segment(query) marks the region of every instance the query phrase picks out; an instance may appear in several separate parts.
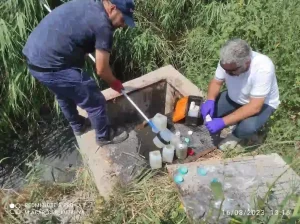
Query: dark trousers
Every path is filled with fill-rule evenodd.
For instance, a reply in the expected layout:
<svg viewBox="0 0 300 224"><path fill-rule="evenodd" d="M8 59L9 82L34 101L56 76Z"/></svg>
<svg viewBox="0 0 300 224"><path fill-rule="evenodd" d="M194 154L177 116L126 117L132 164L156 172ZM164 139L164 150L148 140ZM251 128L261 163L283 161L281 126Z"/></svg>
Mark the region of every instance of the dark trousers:
<svg viewBox="0 0 300 224"><path fill-rule="evenodd" d="M250 137L254 134L264 125L275 110L274 108L266 104L264 104L260 112L259 113L255 115L245 119L236 124L236 127L233 133L234 136L241 139ZM233 112L242 106L242 105L236 103L229 98L228 93L229 92L225 91L221 93L220 93L216 101L214 116L215 117L223 117Z"/></svg>
<svg viewBox="0 0 300 224"><path fill-rule="evenodd" d="M96 132L96 137L100 138L107 136L108 121L106 113L106 100L94 80L85 72L77 68L71 68L59 71L51 72L42 72L31 69L29 69L31 74L40 82L47 87L50 91L54 93L61 109L64 115L69 122L74 132L79 131L83 124L84 120L79 114L76 107L78 106L87 111L91 123Z"/></svg>

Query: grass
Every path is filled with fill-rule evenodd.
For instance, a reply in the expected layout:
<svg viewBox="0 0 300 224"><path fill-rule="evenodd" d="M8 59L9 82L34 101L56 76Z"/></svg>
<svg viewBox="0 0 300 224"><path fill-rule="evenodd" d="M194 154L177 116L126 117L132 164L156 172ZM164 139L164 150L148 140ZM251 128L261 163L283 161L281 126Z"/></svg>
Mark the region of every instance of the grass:
<svg viewBox="0 0 300 224"><path fill-rule="evenodd" d="M149 172L141 181L131 183L130 185L125 187L119 184L115 187L114 192L109 201L105 202L95 209L96 210L93 215L86 220L91 223L167 223L187 223L187 219L178 197L178 193L172 184L172 182L166 173Z"/></svg>
<svg viewBox="0 0 300 224"><path fill-rule="evenodd" d="M145 171L143 178L137 178L126 186L120 183L116 184L113 190L113 193L108 200L104 200L98 193L89 170L85 163L81 168L76 170L77 175L73 182L68 184L54 183L55 184L42 183L38 181L38 170L43 168L37 163L35 170L27 177L28 182L25 188L18 192L11 189L1 189L0 193L2 200L2 210L0 210L0 219L1 223L21 223L39 221L38 223L62 223L63 219L70 218L69 223L99 224L108 223L137 223L186 224L191 223L187 217L183 207L180 202L179 195L173 182L165 171ZM253 209L265 211L264 215L255 215L251 216L233 215L230 223L250 224L259 223L273 224L276 223L298 223L292 221L299 220L300 210L300 199L295 192L296 186L293 187L294 191L291 191L272 213L269 206L269 199L272 193L272 190L281 177L287 171L283 171L274 182L269 184L269 190L263 198L258 198L254 199ZM60 214L42 216L36 213L29 215L32 211L40 210L45 212L45 208L34 208L35 203L60 203L64 205L72 204L73 216L70 216L66 209ZM216 184L211 187L214 196L225 201L222 184ZM9 208L9 203L20 204L22 213L14 212ZM289 210L288 203L293 200L296 205L294 210ZM300 163L298 159L291 164L299 167ZM208 215L207 220L200 223L211 223ZM31 208L25 207L26 203L32 203ZM217 216L221 216L224 213L219 209Z"/></svg>
<svg viewBox="0 0 300 224"><path fill-rule="evenodd" d="M126 187L121 184L117 184L114 189L114 193L110 199L106 201L99 195L88 167L84 165L80 168L76 170L77 175L73 182L68 184L58 183L44 183L39 181L39 171L43 168L39 162L34 167L30 165L31 169L30 175L27 176L27 184L21 191L17 192L12 189L0 189L0 196L2 203L0 213L0 223L22 223L40 221L37 223L60 223L69 215L65 208L62 212L62 214L48 215L43 216L36 211L47 213L47 209L54 211L49 205L43 208L37 203L60 203L64 205L72 204L73 219L69 220L72 223L117 223L187 223L187 218L179 200L177 192L167 174L159 171L155 172L147 171L142 179L134 181ZM9 207L11 203L15 204L20 209L16 210ZM79 214L79 217L74 216Z"/></svg>

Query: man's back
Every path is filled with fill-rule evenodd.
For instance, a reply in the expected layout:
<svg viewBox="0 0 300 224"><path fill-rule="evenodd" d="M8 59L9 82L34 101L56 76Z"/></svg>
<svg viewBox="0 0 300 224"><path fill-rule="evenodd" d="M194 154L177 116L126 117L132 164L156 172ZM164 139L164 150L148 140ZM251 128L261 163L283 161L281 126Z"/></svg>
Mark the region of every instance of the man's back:
<svg viewBox="0 0 300 224"><path fill-rule="evenodd" d="M95 48L96 38L104 50L110 51L112 43L112 26L101 2L96 2L93 0L73 0L58 7L45 17L33 31L29 37L27 42L23 49L23 53L29 61L29 63L42 68L55 68L78 67L82 67L84 64L84 58L85 54L94 52ZM103 40L100 39L103 35Z"/></svg>

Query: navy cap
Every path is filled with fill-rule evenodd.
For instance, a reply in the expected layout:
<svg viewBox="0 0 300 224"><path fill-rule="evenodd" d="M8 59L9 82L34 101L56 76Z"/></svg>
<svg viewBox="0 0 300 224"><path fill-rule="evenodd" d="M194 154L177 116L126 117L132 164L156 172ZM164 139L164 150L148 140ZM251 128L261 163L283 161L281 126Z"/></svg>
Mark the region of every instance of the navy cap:
<svg viewBox="0 0 300 224"><path fill-rule="evenodd" d="M130 27L135 27L134 19L133 18L133 14L135 6L133 1L131 0L110 0L112 4L116 5L116 8L120 10L122 13L126 24Z"/></svg>

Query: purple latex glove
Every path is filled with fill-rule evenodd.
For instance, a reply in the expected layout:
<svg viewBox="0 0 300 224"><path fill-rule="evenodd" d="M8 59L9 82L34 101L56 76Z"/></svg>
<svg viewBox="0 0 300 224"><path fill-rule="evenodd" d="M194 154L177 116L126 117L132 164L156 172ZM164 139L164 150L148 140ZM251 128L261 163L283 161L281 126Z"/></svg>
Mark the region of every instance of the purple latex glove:
<svg viewBox="0 0 300 224"><path fill-rule="evenodd" d="M213 119L211 120L213 121L208 122L205 124L210 133L212 133L213 134L218 132L224 128L225 126L224 120L221 118L215 118Z"/></svg>
<svg viewBox="0 0 300 224"><path fill-rule="evenodd" d="M200 109L203 119L205 120L206 115L208 115L208 113L211 117L212 119L213 117L215 105L215 101L213 100L207 100L206 102L202 104L201 109L201 111Z"/></svg>

